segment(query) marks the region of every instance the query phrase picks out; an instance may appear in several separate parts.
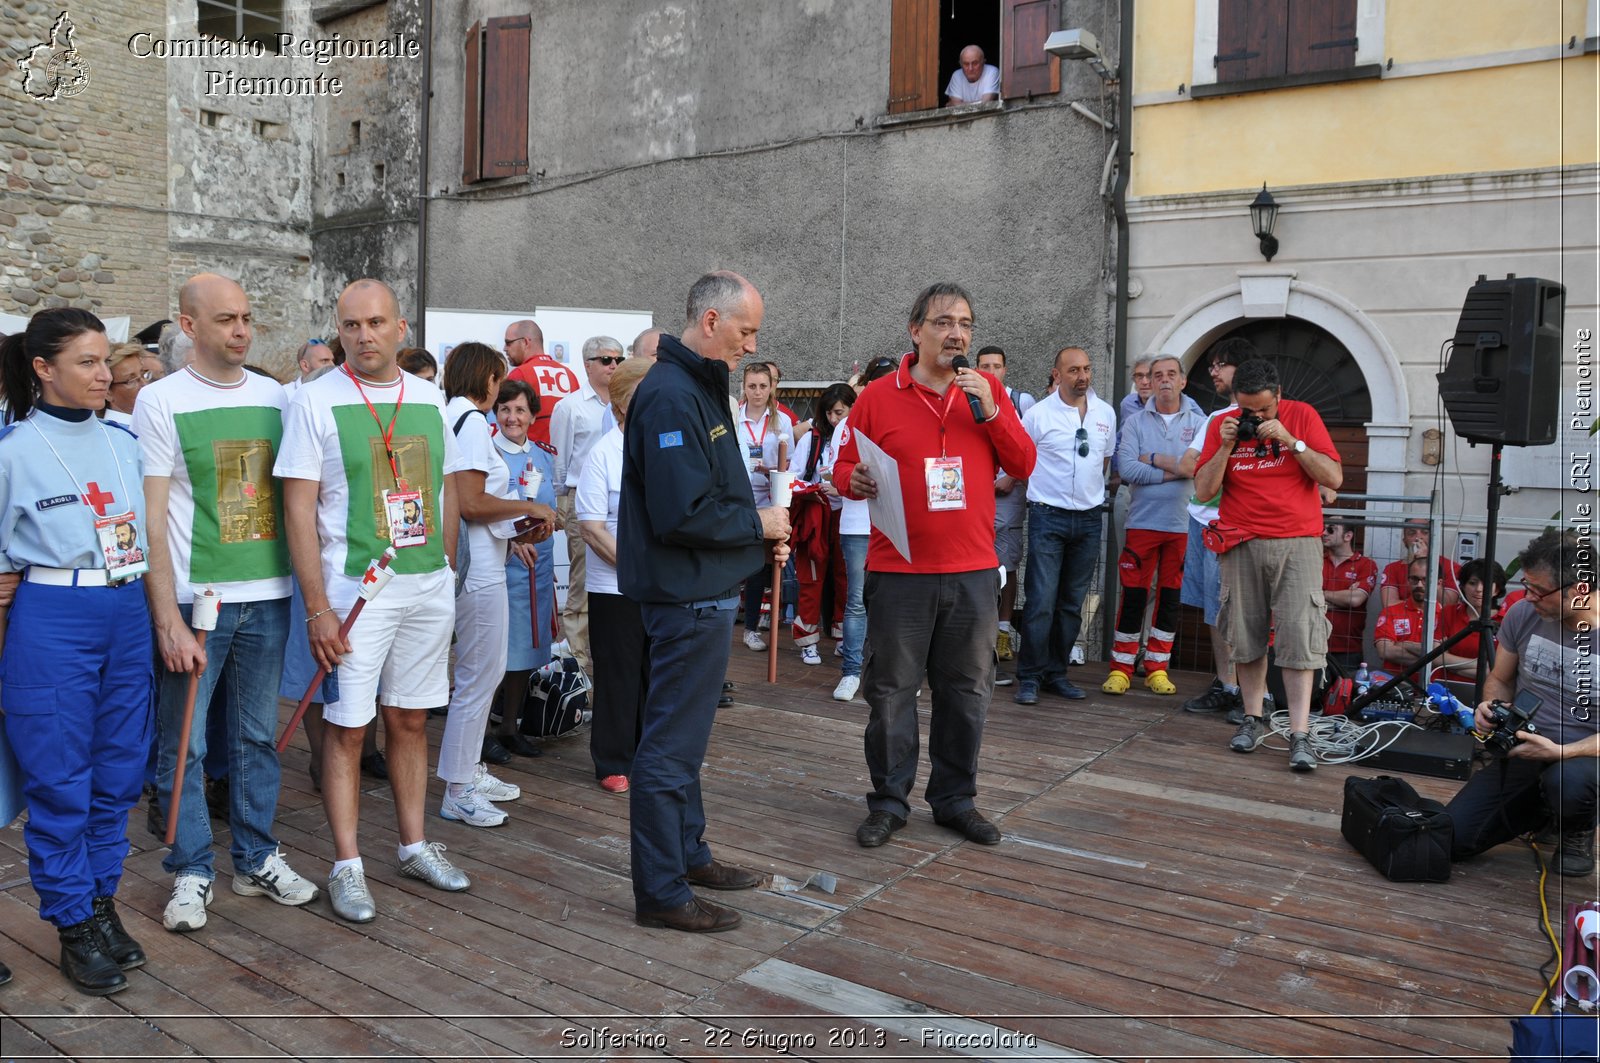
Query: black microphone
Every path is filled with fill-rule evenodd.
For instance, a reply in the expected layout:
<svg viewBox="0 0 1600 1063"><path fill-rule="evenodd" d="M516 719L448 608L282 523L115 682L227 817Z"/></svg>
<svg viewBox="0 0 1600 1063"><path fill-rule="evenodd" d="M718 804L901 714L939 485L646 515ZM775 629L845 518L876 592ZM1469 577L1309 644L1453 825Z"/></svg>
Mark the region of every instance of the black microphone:
<svg viewBox="0 0 1600 1063"><path fill-rule="evenodd" d="M966 397L976 423L982 424L986 419L983 413L981 401L979 397L971 393L966 393ZM965 355L957 355L952 360L952 368L956 370L970 369L971 365Z"/></svg>

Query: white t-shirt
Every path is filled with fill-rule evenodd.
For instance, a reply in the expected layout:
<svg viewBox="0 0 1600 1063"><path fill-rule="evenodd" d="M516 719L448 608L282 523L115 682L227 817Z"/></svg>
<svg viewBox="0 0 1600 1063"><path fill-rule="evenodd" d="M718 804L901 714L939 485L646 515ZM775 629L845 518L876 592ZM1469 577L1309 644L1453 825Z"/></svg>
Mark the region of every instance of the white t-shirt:
<svg viewBox="0 0 1600 1063"><path fill-rule="evenodd" d="M331 605L342 612L354 602L359 581L369 562L389 546L390 526L382 494L397 489L382 437L393 419L392 443L396 466L407 487L420 493L427 540L424 544L400 548L390 567L396 574L382 594L386 603L407 594L417 598L440 592L440 573L449 580L440 524L445 476L467 467L445 420L444 394L433 384L404 371L396 381L380 385L363 380L358 387L345 366L302 386L286 411L283 440L275 470L278 476L320 482L316 516L326 592Z"/></svg>
<svg viewBox="0 0 1600 1063"><path fill-rule="evenodd" d="M1205 504L1192 495L1186 507L1192 519L1206 525L1219 517L1219 506ZM1193 451L1198 455L1209 431L1210 424L1234 404L1230 402L1208 416L1204 428L1185 452Z"/></svg>
<svg viewBox="0 0 1600 1063"><path fill-rule="evenodd" d="M290 566L280 486L274 476L274 464L283 436L284 391L276 381L247 371L236 384L216 384L188 366L141 390L131 430L138 436L145 476L169 478L166 531L178 603L192 603L196 586L212 588L225 603L263 601L290 597Z"/></svg>
<svg viewBox="0 0 1600 1063"><path fill-rule="evenodd" d="M997 67L991 64L985 64L977 83L970 82L962 69L958 67L953 73L945 91L946 97L954 97L964 103L980 102L982 96L992 94L998 96L1000 89L1000 73Z"/></svg>
<svg viewBox="0 0 1600 1063"><path fill-rule="evenodd" d="M461 431L455 436L464 469L482 472L485 476L484 489L487 494L500 499L516 499L518 495L511 485L507 466L497 453L485 418L469 398L458 396L449 400L445 411L446 427L453 432L457 422L461 420ZM471 553L464 584L466 590L477 590L506 583L507 541L515 535L514 520L485 523L470 520L466 522L466 547Z"/></svg>
<svg viewBox="0 0 1600 1063"><path fill-rule="evenodd" d="M842 504L840 519L840 535L871 535L871 525L868 501L846 498L841 498ZM848 439L848 415L836 427L833 438L833 443L836 449L843 449Z"/></svg>
<svg viewBox="0 0 1600 1063"><path fill-rule="evenodd" d="M578 521L604 521L608 532L615 538L617 534L620 492L624 457L624 432L614 427L599 439L589 451L583 473L576 488L574 511ZM591 549L586 552L586 588L589 593L619 594L616 569Z"/></svg>
<svg viewBox="0 0 1600 1063"><path fill-rule="evenodd" d="M1064 401L1059 390L1036 403L1023 418L1023 427L1037 445L1038 458L1027 488L1027 500L1073 511L1085 511L1101 505L1105 499L1105 461L1114 455L1116 443L1116 423L1114 410L1090 389L1087 395L1084 416ZM1087 454L1080 454L1081 444L1087 442Z"/></svg>
<svg viewBox="0 0 1600 1063"><path fill-rule="evenodd" d="M759 461L769 469L775 469L778 464L780 443L787 444L787 449L791 456L794 451L793 423L787 415L770 407L776 418L776 429L772 426L765 411L756 422L748 419L746 405L740 404L738 408L738 441L750 478L755 503L758 508L771 505L770 483L767 473L756 473L754 469L759 451ZM792 459L789 468L794 468Z"/></svg>

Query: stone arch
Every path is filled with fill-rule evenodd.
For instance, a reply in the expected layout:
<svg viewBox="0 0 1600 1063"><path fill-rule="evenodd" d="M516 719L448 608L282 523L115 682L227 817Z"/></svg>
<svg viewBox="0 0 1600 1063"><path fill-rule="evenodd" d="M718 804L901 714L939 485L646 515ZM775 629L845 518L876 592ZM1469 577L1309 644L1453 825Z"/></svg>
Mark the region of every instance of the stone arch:
<svg viewBox="0 0 1600 1063"><path fill-rule="evenodd" d="M1398 360L1386 337L1357 306L1334 291L1297 281L1293 271L1257 271L1239 272L1236 283L1209 291L1178 310L1147 347L1147 353L1178 357L1188 367L1214 339L1247 320L1277 317L1297 317L1319 326L1343 344L1362 371L1372 402L1372 416L1368 426L1368 493L1393 495L1403 493L1407 446L1411 430L1408 388Z"/></svg>

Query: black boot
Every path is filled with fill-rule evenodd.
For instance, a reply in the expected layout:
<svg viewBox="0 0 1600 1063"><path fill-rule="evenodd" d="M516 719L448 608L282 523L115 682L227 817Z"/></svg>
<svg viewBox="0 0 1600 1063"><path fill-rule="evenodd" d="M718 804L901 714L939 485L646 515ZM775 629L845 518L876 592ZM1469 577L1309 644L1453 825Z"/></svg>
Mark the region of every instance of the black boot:
<svg viewBox="0 0 1600 1063"><path fill-rule="evenodd" d="M1595 832L1592 828L1563 832L1553 859L1557 873L1563 876L1580 877L1590 875L1595 869Z"/></svg>
<svg viewBox="0 0 1600 1063"><path fill-rule="evenodd" d="M112 897L97 897L94 902L94 921L101 936L102 949L124 970L140 967L146 962L146 955L140 946L125 930L116 911Z"/></svg>
<svg viewBox="0 0 1600 1063"><path fill-rule="evenodd" d="M100 996L110 995L127 987L128 981L114 960L104 952L95 920L91 918L70 926L57 928L61 943L60 971L76 988L87 995Z"/></svg>

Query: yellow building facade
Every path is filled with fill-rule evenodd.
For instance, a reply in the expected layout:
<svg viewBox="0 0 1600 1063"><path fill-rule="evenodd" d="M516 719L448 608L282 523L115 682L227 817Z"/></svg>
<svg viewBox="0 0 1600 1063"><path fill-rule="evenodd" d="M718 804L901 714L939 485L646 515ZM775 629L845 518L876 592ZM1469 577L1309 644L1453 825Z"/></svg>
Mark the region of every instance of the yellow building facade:
<svg viewBox="0 0 1600 1063"><path fill-rule="evenodd" d="M1129 178L1129 355L1174 354L1191 366L1212 342L1244 334L1281 361L1287 396L1316 401L1346 454L1347 485L1382 495L1437 495L1450 555L1485 526L1488 450L1457 439L1439 402L1436 375L1469 287L1480 274L1546 277L1566 285L1562 413L1578 411L1592 382L1597 300L1597 183L1600 179L1600 0L1214 0L1143 0L1135 5L1131 168ZM1558 511L1572 512L1594 492L1571 478L1573 448L1593 454L1594 438L1574 430L1548 448L1507 448L1500 559L1506 561ZM1264 184L1279 204L1276 254L1268 262L1252 232L1248 206ZM1365 549L1375 560L1397 555L1397 536L1374 528Z"/></svg>

